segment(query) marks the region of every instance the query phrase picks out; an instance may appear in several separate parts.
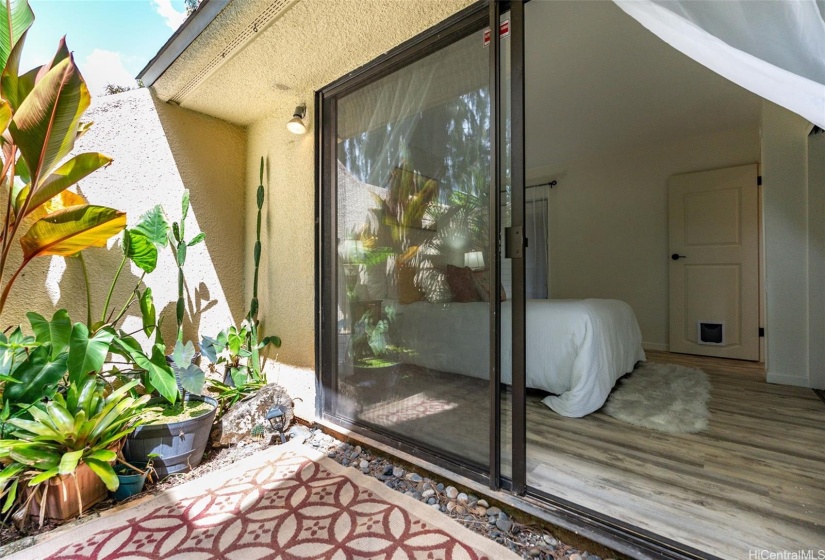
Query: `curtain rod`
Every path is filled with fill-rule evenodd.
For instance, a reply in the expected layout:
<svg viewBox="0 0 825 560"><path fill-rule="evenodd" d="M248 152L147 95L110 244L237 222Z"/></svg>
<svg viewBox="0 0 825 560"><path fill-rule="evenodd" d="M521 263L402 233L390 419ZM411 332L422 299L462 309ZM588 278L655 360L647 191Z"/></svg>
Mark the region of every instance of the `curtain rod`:
<svg viewBox="0 0 825 560"><path fill-rule="evenodd" d="M548 186L551 188L558 185L557 180L553 180L548 182L534 185L530 185L525 188L535 188L539 187Z"/></svg>

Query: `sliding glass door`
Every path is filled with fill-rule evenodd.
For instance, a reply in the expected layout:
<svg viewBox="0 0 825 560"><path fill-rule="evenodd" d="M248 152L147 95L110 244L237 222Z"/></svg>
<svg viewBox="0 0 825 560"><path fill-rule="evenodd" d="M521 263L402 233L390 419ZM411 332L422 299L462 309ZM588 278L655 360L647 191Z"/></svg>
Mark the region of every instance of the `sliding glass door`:
<svg viewBox="0 0 825 560"><path fill-rule="evenodd" d="M336 419L358 425L486 472L490 463L490 264L496 256L490 244L490 173L491 141L488 49L484 45L484 19L477 14L445 31L449 39L436 42L409 57L409 61L324 95L326 127L334 141L328 140L327 162L335 166L326 171L335 224L332 261L334 304L327 312L327 330L334 333L334 359L327 362L330 374L326 389L329 398L324 412Z"/></svg>
<svg viewBox="0 0 825 560"><path fill-rule="evenodd" d="M524 213L511 205L523 200L523 186L512 155L512 63L518 62L507 46L512 32L508 14L501 15L499 3L476 6L370 66L322 90L317 101L321 136L318 145L320 189L319 368L323 388L320 406L324 418L436 460L498 487L501 464L507 465L506 478L511 478L511 430L510 413L520 409L505 403L508 413L502 424L502 395L513 394L510 388L502 390L500 360L505 346L507 359L518 353L520 330L509 327L524 316L514 309L523 304L523 265L512 266L513 293L505 295L501 281L503 239L516 240L512 226L519 225ZM521 375L507 363L508 383L518 383ZM499 33L490 33L489 21L499 21ZM507 230L500 217L508 213ZM513 340L501 339L504 329Z"/></svg>

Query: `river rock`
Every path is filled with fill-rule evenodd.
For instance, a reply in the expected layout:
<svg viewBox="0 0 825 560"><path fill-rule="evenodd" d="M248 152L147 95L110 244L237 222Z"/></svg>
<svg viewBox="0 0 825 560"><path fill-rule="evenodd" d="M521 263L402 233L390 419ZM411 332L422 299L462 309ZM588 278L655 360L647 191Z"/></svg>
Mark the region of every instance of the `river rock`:
<svg viewBox="0 0 825 560"><path fill-rule="evenodd" d="M284 432L293 421L293 402L284 388L276 384L268 384L263 387L249 400L242 401L233 406L221 419L213 430L211 439L219 446L225 446L238 443L253 436L253 429L260 425L267 436L276 433L266 419L266 414L272 406L279 404L283 406L285 410Z"/></svg>
<svg viewBox="0 0 825 560"><path fill-rule="evenodd" d="M459 493L457 489L456 488L452 486L448 486L446 489L446 495L448 499L452 500L456 499Z"/></svg>

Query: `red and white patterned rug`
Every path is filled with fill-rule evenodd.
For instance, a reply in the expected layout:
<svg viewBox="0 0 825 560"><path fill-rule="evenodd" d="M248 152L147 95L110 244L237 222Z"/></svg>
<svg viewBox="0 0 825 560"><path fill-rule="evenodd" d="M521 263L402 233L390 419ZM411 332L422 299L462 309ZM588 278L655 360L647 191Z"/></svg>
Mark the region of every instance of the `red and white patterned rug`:
<svg viewBox="0 0 825 560"><path fill-rule="evenodd" d="M172 489L151 500L89 522L14 555L11 559L90 560L164 559L189 560L223 559L236 560L278 559L300 559L349 560L372 559L399 560L499 559L518 558L512 552L464 527L433 508L387 488L376 479L340 465L308 447L291 443L265 451L199 480Z"/></svg>

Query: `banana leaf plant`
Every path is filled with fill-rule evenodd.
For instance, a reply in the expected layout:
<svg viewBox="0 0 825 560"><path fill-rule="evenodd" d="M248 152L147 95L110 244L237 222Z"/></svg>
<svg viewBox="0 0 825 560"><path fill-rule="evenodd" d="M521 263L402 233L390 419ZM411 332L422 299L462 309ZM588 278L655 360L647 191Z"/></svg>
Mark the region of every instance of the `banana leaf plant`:
<svg viewBox="0 0 825 560"><path fill-rule="evenodd" d="M5 3L6 13L0 28L0 143L2 151L0 166L0 186L6 198L3 228L0 232L0 315L3 310L12 287L20 274L31 261L40 256L72 256L89 247L100 247L126 227L126 214L115 209L90 204L80 195L67 190L92 173L110 164L113 159L100 153L88 152L69 157L77 138L89 130L90 124L80 122L91 100L87 86L63 39L52 60L21 75L20 64L26 34L35 19L27 0L9 0ZM6 268L18 237L22 255L19 266L6 278Z"/></svg>

